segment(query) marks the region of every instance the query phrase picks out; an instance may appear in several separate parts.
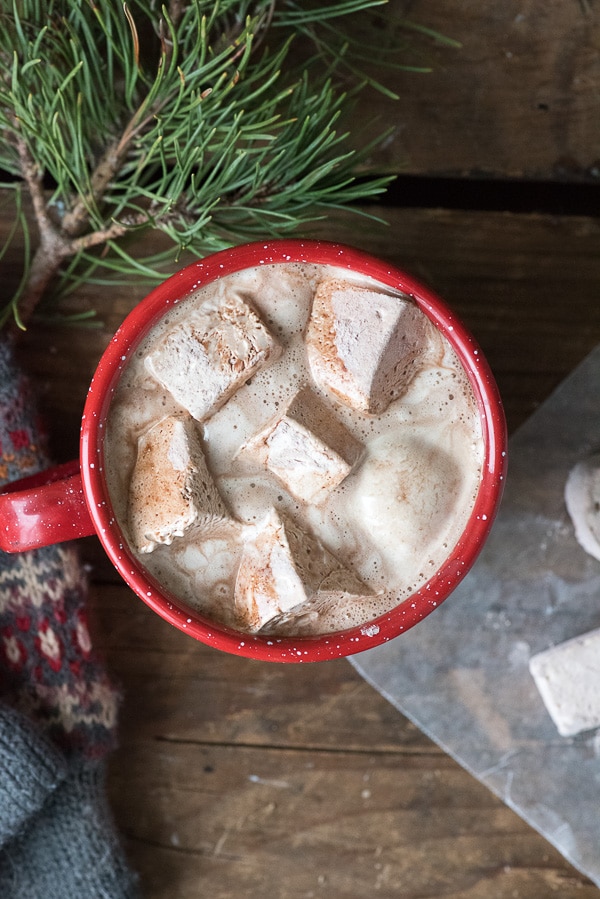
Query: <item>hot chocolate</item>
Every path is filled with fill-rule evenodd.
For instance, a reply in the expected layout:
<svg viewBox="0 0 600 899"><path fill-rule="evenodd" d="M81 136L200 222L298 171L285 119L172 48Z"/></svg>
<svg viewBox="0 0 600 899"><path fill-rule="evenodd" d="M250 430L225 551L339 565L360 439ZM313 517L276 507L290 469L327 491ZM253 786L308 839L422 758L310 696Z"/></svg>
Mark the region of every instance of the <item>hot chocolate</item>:
<svg viewBox="0 0 600 899"><path fill-rule="evenodd" d="M404 601L439 569L462 534L470 516L481 479L483 444L479 410L467 376L451 345L412 300L362 276L329 266L287 263L252 267L212 282L172 306L138 346L121 375L107 419L104 466L114 514L133 553L162 586L200 613L240 631L298 635L336 632L367 623Z"/></svg>

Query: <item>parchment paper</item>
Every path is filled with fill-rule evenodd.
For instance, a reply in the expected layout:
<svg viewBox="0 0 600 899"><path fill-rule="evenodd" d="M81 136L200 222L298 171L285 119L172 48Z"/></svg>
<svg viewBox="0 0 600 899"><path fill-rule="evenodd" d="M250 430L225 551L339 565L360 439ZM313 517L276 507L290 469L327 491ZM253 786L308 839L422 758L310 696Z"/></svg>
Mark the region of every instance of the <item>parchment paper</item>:
<svg viewBox="0 0 600 899"><path fill-rule="evenodd" d="M563 498L565 479L575 462L600 448L600 346L569 377L510 441L509 468L504 500L486 546L469 575L440 608L404 636L350 659L356 670L407 717L559 849L570 862L600 886L600 730L569 738L560 737L544 706L527 666L531 654L600 626L600 563L586 554L577 544Z"/></svg>

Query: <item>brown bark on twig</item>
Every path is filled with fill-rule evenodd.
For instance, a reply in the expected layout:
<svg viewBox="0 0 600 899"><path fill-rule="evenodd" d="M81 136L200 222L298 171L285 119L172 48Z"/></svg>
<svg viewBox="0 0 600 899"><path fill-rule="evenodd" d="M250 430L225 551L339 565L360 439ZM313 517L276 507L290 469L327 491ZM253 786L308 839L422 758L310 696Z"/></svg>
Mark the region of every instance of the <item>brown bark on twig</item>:
<svg viewBox="0 0 600 899"><path fill-rule="evenodd" d="M49 215L41 175L25 141L16 130L16 144L19 155L21 171L30 195L39 235L39 244L32 260L25 289L19 303L19 316L23 325L27 325L40 301L65 260L83 250L89 249L123 236L130 227L144 222L144 216L139 214L129 218L127 223L113 222L104 228L85 233L90 223L89 208L98 204L111 180L116 176L123 161L129 142L135 134L135 115L121 138L109 146L93 171L90 181L90 192L84 197L80 197L58 225Z"/></svg>

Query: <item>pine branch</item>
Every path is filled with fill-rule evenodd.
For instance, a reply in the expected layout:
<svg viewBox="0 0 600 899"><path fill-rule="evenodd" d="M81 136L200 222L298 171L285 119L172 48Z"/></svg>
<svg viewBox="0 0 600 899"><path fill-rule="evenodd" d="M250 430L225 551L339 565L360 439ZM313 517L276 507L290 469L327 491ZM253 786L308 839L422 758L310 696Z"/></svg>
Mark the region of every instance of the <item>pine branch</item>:
<svg viewBox="0 0 600 899"><path fill-rule="evenodd" d="M69 255L68 247L63 237L50 218L47 210L41 171L33 158L25 141L17 132L16 144L19 158L21 172L29 192L40 237L40 241L28 271L27 286L19 312L20 322L27 321L43 295L61 262Z"/></svg>
<svg viewBox="0 0 600 899"><path fill-rule="evenodd" d="M39 245L33 257L29 271L27 285L19 310L21 324L28 321L60 265L64 260L97 246L108 243L123 236L135 221L133 216L128 224L113 222L108 226L81 236L76 236L86 224L86 205L84 201L78 201L72 213L64 219L61 227L57 228L48 213L41 174L24 141L20 138L17 143L22 174L27 185L40 237ZM108 182L107 171L110 167L110 161L102 160L91 181L100 184ZM137 223L142 223L143 217L137 216ZM116 173L114 168L111 177Z"/></svg>
<svg viewBox="0 0 600 899"><path fill-rule="evenodd" d="M389 178L356 178L366 156L349 148L347 136L336 129L349 100L336 84L336 48L326 66L293 67L288 56L293 33L308 33L319 54L325 53L334 24L366 13L386 0L342 0L328 5L269 0L172 0L160 13L152 0L132 0L121 7L112 0L7 0L0 11L0 164L30 195L38 240L26 234L26 248L38 243L34 253L26 252L22 283L6 310L23 328L51 289L70 290L99 270L124 276L164 277L165 255L146 260L131 257L120 239L136 229L159 229L172 241L171 264L185 248L199 255L247 239L286 235L330 210L382 193Z"/></svg>

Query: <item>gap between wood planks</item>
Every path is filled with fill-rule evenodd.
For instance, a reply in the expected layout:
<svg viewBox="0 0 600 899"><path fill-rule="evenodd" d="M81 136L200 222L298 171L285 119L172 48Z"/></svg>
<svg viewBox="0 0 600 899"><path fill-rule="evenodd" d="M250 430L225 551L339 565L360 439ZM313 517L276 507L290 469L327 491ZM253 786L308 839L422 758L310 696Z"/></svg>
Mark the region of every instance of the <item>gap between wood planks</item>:
<svg viewBox="0 0 600 899"><path fill-rule="evenodd" d="M452 209L456 210L525 213L535 213L564 216L596 216L600 214L600 168L594 174L598 181L583 180L541 180L497 179L485 176L455 177L408 175L398 175L378 201L378 205L388 208Z"/></svg>
<svg viewBox="0 0 600 899"><path fill-rule="evenodd" d="M440 747L433 743L417 747L400 746L396 749L371 747L360 748L318 745L276 744L244 742L235 742L223 740L219 741L172 737L156 734L147 741L172 745L186 745L213 749L226 747L227 749L276 752L311 753L318 753L323 755L373 756L401 757L410 756L428 759L440 757L447 760L453 765L449 757Z"/></svg>

